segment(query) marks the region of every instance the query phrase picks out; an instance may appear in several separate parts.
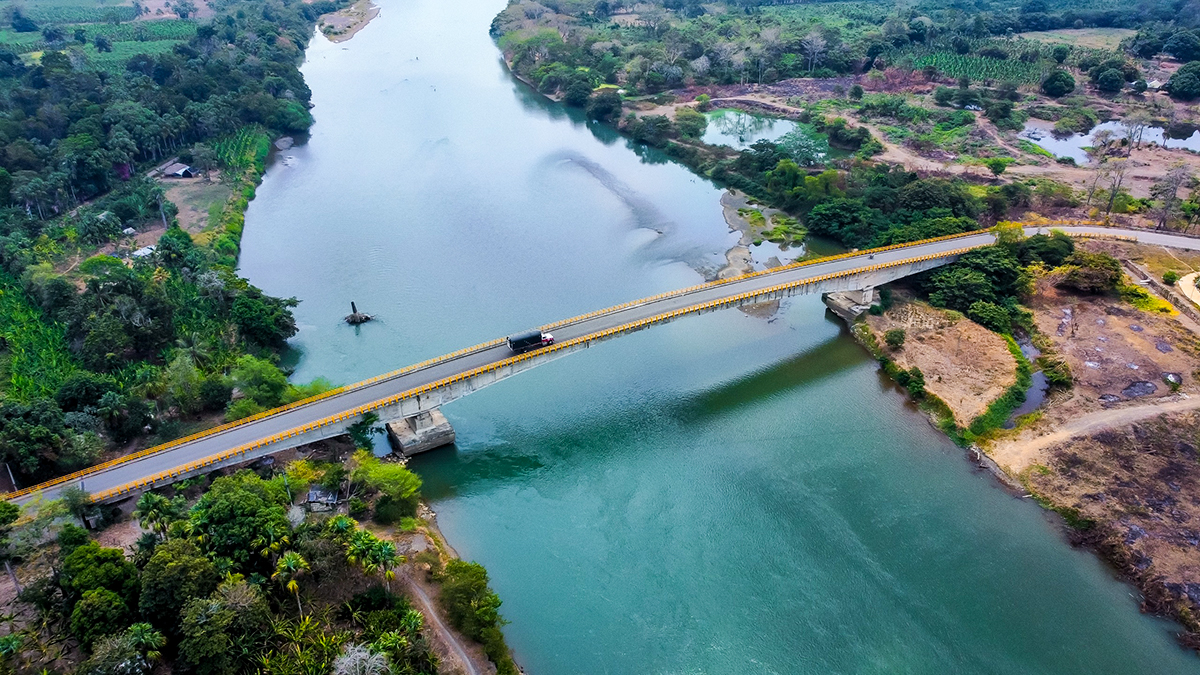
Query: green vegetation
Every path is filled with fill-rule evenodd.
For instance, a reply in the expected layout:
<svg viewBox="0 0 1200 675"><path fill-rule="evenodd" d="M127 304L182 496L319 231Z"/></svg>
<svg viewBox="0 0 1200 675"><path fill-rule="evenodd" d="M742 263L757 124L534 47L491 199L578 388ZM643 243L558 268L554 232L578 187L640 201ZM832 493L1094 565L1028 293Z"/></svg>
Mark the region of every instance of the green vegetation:
<svg viewBox="0 0 1200 675"><path fill-rule="evenodd" d="M6 420L0 454L26 484L89 465L108 447L126 444L150 430L150 443L176 437L210 412L224 411L227 419L235 419L330 388L328 381L292 387L276 365L277 354L297 329L290 313L296 301L269 297L235 274L246 205L260 179L272 136L309 128L308 91L297 68L317 16L339 5L326 1L268 8L261 0L225 0L211 21L169 19L126 23L136 8L98 8L110 14L99 20L94 4L38 2L32 9L10 11L12 30L0 32L0 225L0 414ZM175 210L156 181L144 177L150 168L175 156L205 171L219 167L234 194L203 231L194 235L175 226ZM165 228L152 254L131 258L123 230L157 227ZM231 402L235 385L250 394ZM174 9L183 16L191 3L181 0ZM101 246L109 246L114 255L95 255Z"/></svg>
<svg viewBox="0 0 1200 675"><path fill-rule="evenodd" d="M891 329L885 332L884 337L885 342L890 349L897 350L901 348L905 342L906 336L904 329Z"/></svg>
<svg viewBox="0 0 1200 675"><path fill-rule="evenodd" d="M14 537L4 540L9 555L20 559L36 555L49 562L19 596L38 616L13 637L17 648L0 651L0 661L9 672L35 672L55 661L56 653L39 649L46 644L65 644L67 656L79 655L80 672L117 675L147 675L157 667L206 675L229 675L251 671L272 675L296 673L437 673L437 663L422 631L425 617L391 589L396 567L404 562L393 542L381 539L346 516L311 517L294 526L285 513L292 503L281 475L266 479L248 471L215 479L207 492L190 509L184 497L145 493L134 512L148 532L138 541L132 561L120 549L102 547L69 520L62 502L43 503L20 514L4 513ZM486 573L477 565L455 562L447 566L444 599L463 626L495 653L502 672L513 672L499 632L499 600L486 586ZM58 550L35 551L45 537L59 541ZM361 670L364 662L376 662L375 670Z"/></svg>

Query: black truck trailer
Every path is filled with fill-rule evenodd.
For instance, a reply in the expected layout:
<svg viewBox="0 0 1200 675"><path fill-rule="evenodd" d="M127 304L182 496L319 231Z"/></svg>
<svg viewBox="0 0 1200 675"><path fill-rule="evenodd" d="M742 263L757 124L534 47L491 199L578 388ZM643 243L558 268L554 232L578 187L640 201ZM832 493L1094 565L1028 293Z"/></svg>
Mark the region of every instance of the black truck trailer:
<svg viewBox="0 0 1200 675"><path fill-rule="evenodd" d="M507 338L508 345L513 352L521 353L554 343L554 339L553 335L539 330L535 330L511 336Z"/></svg>

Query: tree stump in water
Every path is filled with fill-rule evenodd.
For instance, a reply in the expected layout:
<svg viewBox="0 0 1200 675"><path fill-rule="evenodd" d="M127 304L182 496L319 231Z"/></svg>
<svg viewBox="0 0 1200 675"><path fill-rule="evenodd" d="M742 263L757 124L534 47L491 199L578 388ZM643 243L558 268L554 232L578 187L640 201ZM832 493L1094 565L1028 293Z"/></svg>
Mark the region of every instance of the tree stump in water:
<svg viewBox="0 0 1200 675"><path fill-rule="evenodd" d="M352 313L344 318L346 322L351 325L358 325L369 321L373 319L372 315L358 312L355 302L351 301Z"/></svg>

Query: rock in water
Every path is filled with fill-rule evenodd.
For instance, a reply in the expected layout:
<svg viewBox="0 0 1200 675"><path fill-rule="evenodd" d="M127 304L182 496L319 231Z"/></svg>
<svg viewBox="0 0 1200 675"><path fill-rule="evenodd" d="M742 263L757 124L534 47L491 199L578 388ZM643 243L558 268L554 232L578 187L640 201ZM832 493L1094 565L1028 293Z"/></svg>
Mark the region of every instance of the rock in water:
<svg viewBox="0 0 1200 675"><path fill-rule="evenodd" d="M369 321L373 319L372 315L361 313L357 310L356 304L352 301L351 303L352 313L344 318L346 322L352 325L358 325Z"/></svg>

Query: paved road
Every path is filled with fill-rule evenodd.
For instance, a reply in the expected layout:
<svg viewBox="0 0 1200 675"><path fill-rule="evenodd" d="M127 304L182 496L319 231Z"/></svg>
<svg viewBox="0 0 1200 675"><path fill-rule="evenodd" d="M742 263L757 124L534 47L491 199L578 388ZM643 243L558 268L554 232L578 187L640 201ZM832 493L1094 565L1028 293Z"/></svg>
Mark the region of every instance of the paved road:
<svg viewBox="0 0 1200 675"><path fill-rule="evenodd" d="M286 411L132 461L98 471L83 478L85 490L96 493L111 489L218 454L224 451L303 426L312 422L483 366L502 361L512 355L507 346L501 345L477 351L363 386L301 407ZM687 293L641 303L555 327L553 332L559 342L588 335L667 312L811 277L994 243L994 236L988 232L957 238L911 245L877 253L869 260L867 254L845 257L795 268L785 268L716 285L703 286ZM1136 236L1140 242L1200 251L1200 240L1183 236L1089 226L1059 228L1073 234L1121 235ZM46 497L53 497L59 487L44 490ZM1035 233L1037 228L1027 228L1028 235Z"/></svg>

